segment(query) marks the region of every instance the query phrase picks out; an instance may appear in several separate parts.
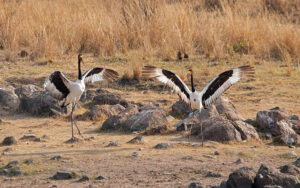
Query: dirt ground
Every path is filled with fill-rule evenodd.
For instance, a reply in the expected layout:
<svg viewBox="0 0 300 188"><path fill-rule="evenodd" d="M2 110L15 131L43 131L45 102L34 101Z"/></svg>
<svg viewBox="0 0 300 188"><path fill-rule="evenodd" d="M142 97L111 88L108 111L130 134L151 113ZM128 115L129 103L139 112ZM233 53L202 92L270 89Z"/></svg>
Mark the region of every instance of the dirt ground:
<svg viewBox="0 0 300 188"><path fill-rule="evenodd" d="M0 187L56 187L116 187L186 187L192 182L200 182L206 185L219 185L223 180L227 180L229 173L243 166L253 167L256 172L261 163L275 167L295 161L296 157L292 153L300 154L300 148L289 148L285 146L275 146L265 141L255 141L224 144L206 141L204 147L194 146L178 146L166 149L158 149L152 148L159 143L200 143L200 138L193 138L189 139L181 133L172 132L164 135L144 136L146 143L141 145L126 143L138 134L128 134L121 132L99 132L103 121L78 121L79 126L86 140L78 143L70 144L65 143L71 136L70 122L66 118L60 117L34 117L22 114L15 114L7 117L0 117L3 122L0 126L0 142L7 136L13 136L17 139L18 144L10 146L11 151L3 152L7 147L1 146L0 164L4 165L13 160L18 160L26 175L18 177L12 177L0 176ZM300 69L298 64L290 72L281 62L254 63L256 70L256 79L252 81L243 81L234 86L226 93L233 102L237 109L245 118L254 117L258 111L280 106L292 114L300 115L300 105L299 101L300 93ZM76 65L76 59L71 59L56 61L40 61L32 62L25 60L13 62L5 62L0 54L0 66L1 70L0 77L0 86L11 85L16 86L29 83L41 86L45 77L51 72L57 69L62 70L68 77L75 78L77 66L73 66L72 61ZM95 88L101 87L112 92L120 93L124 99L145 104L151 101L158 103L168 111L173 103L178 100L177 96L169 92L168 88L156 87L161 84L154 82L139 82L132 85L121 85L117 83L109 85L105 83L89 86ZM209 80L224 70L245 64L244 59L240 59L237 63L222 63L217 64L203 60L196 59L188 62L179 62L175 61L167 62L147 60L144 64L152 64L172 70L181 76L185 74L185 65L192 65L197 73L196 80L198 90L204 86ZM85 70L94 66L103 66L116 69L122 75L127 64L123 61L108 61L87 56ZM49 179L59 170L73 171L80 175L88 175L91 179L86 182L76 182L80 177L70 180L56 180ZM18 140L24 135L34 135L41 138L41 142ZM113 147L106 147L110 141L118 141L121 146ZM208 172L219 173L222 177L206 177ZM24 160L30 158L34 159L34 164L23 164ZM57 161L49 160L56 155L61 155L62 159ZM105 176L105 180L93 180L98 176ZM132 157L133 152L138 152L140 157ZM234 163L239 159L244 161L240 164ZM81 113L86 109L80 109L76 113ZM220 155L214 155L215 151L219 151ZM45 134L49 138L42 138ZM175 118L174 123L179 120Z"/></svg>

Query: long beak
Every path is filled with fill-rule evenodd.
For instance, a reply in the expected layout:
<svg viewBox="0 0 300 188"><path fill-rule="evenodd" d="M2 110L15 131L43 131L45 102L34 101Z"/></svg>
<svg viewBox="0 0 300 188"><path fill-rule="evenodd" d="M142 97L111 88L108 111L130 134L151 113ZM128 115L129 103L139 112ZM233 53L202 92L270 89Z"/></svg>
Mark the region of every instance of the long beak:
<svg viewBox="0 0 300 188"><path fill-rule="evenodd" d="M190 75L191 74L187 74L184 78L183 81L185 82L188 78Z"/></svg>
<svg viewBox="0 0 300 188"><path fill-rule="evenodd" d="M81 61L84 66L85 64L83 60L82 59Z"/></svg>

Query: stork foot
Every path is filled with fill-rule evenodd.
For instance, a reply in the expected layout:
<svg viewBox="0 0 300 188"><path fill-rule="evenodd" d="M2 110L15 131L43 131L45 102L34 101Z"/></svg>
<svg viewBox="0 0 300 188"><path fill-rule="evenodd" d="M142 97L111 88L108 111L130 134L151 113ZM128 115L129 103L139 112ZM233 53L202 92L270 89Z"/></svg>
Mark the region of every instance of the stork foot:
<svg viewBox="0 0 300 188"><path fill-rule="evenodd" d="M82 140L78 138L74 137L72 137L68 140L64 142L67 143L72 143L81 142Z"/></svg>

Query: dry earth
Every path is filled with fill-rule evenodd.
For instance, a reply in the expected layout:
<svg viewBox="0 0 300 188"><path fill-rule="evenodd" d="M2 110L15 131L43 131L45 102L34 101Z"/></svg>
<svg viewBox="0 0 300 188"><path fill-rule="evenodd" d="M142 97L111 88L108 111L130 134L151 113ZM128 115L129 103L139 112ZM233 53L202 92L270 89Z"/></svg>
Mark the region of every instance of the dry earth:
<svg viewBox="0 0 300 188"><path fill-rule="evenodd" d="M220 144L212 142L206 142L204 147L180 146L162 150L153 148L157 143L167 142L171 143L184 142L192 142L201 143L198 138L187 139L184 135L174 132L163 135L151 136L145 136L146 143L142 145L137 145L125 143L137 135L118 132L98 132L102 122L82 121L78 122L85 138L90 138L79 143L71 144L64 143L71 135L70 123L63 117L46 118L32 117L22 114L17 114L6 117L0 117L4 123L0 124L0 141L7 136L14 136L18 141L17 145L11 145L12 151L4 152L0 158L0 164L4 165L13 160L18 160L26 175L18 177L12 177L0 176L1 187L50 187L54 185L61 187L128 187L186 187L192 182L200 182L206 185L219 185L221 181L228 179L228 175L234 170L244 166L253 167L256 171L262 163L276 167L292 162L296 158L290 153L294 152L300 155L300 149L272 145L266 141L257 142ZM252 81L242 81L229 90L227 94L244 117L255 117L256 112L278 106L282 107L292 114L300 115L300 71L299 64L294 64L291 71L281 62L266 62L251 60L256 69L256 79ZM186 72L185 65L193 66L196 73L197 89L201 88L212 78L224 70L249 63L246 57L239 57L235 63L210 61L200 58L185 62L171 61L165 62L152 59L136 60L119 58L113 59L99 59L85 54L86 66L84 70L94 66L103 66L116 69L122 75L125 71L130 73L135 61L140 67L141 62L167 68L183 76ZM13 62L4 62L4 56L0 56L0 86L10 85L31 84L41 86L46 75L59 68L69 77L75 79L77 68L75 58L67 58L63 60L44 60L32 62L25 59L20 59ZM166 88L161 89L158 83L141 81L135 84L111 84L103 83L90 86L95 88L102 87L112 92L120 93L125 99L137 102L146 103L153 101L168 109L179 98ZM70 180L54 180L48 179L61 169L73 171L81 175L88 175L91 180L79 183L75 181L80 178ZM34 135L42 138L42 142L25 141L19 140L24 135ZM221 174L221 178L205 177L209 171ZM121 145L117 147L104 147L111 141L118 141ZM24 160L30 158L34 159L34 164L22 164ZM62 159L57 161L49 160L56 155L61 155ZM105 176L104 180L93 180L96 176ZM233 163L239 158L244 161L240 164ZM138 152L140 157L132 157L133 152ZM81 108L77 113L83 113L85 109ZM7 148L2 146L0 150L1 152ZM213 155L216 150L221 155ZM50 138L41 137L46 134Z"/></svg>

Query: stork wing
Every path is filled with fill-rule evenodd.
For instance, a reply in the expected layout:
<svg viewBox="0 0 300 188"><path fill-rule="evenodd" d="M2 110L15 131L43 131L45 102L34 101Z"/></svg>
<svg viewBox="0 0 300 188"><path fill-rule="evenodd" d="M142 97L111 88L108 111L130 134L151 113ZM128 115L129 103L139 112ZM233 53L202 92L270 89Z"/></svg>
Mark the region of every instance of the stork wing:
<svg viewBox="0 0 300 188"><path fill-rule="evenodd" d="M203 107L205 108L212 104L218 97L228 89L230 88L230 86L238 82L242 77L246 76L253 77L254 75L254 68L249 66L242 66L240 67L226 71L222 73L218 76L213 79L201 92L202 94L203 92L202 101Z"/></svg>
<svg viewBox="0 0 300 188"><path fill-rule="evenodd" d="M83 79L85 83L93 82L107 80L111 82L117 79L118 77L118 73L115 71L110 69L95 67L90 69L84 73L82 79Z"/></svg>
<svg viewBox="0 0 300 188"><path fill-rule="evenodd" d="M167 85L176 93L180 96L182 100L186 102L188 105L190 102L190 96L191 92L185 83L181 80L179 76L170 71L152 66L145 66L144 68L143 66L142 74L144 78L155 78L159 81Z"/></svg>
<svg viewBox="0 0 300 188"><path fill-rule="evenodd" d="M51 73L46 79L44 83L44 87L49 93L52 97L57 99L60 100L64 99L70 92L69 87L71 83L60 71L56 71L52 73Z"/></svg>

